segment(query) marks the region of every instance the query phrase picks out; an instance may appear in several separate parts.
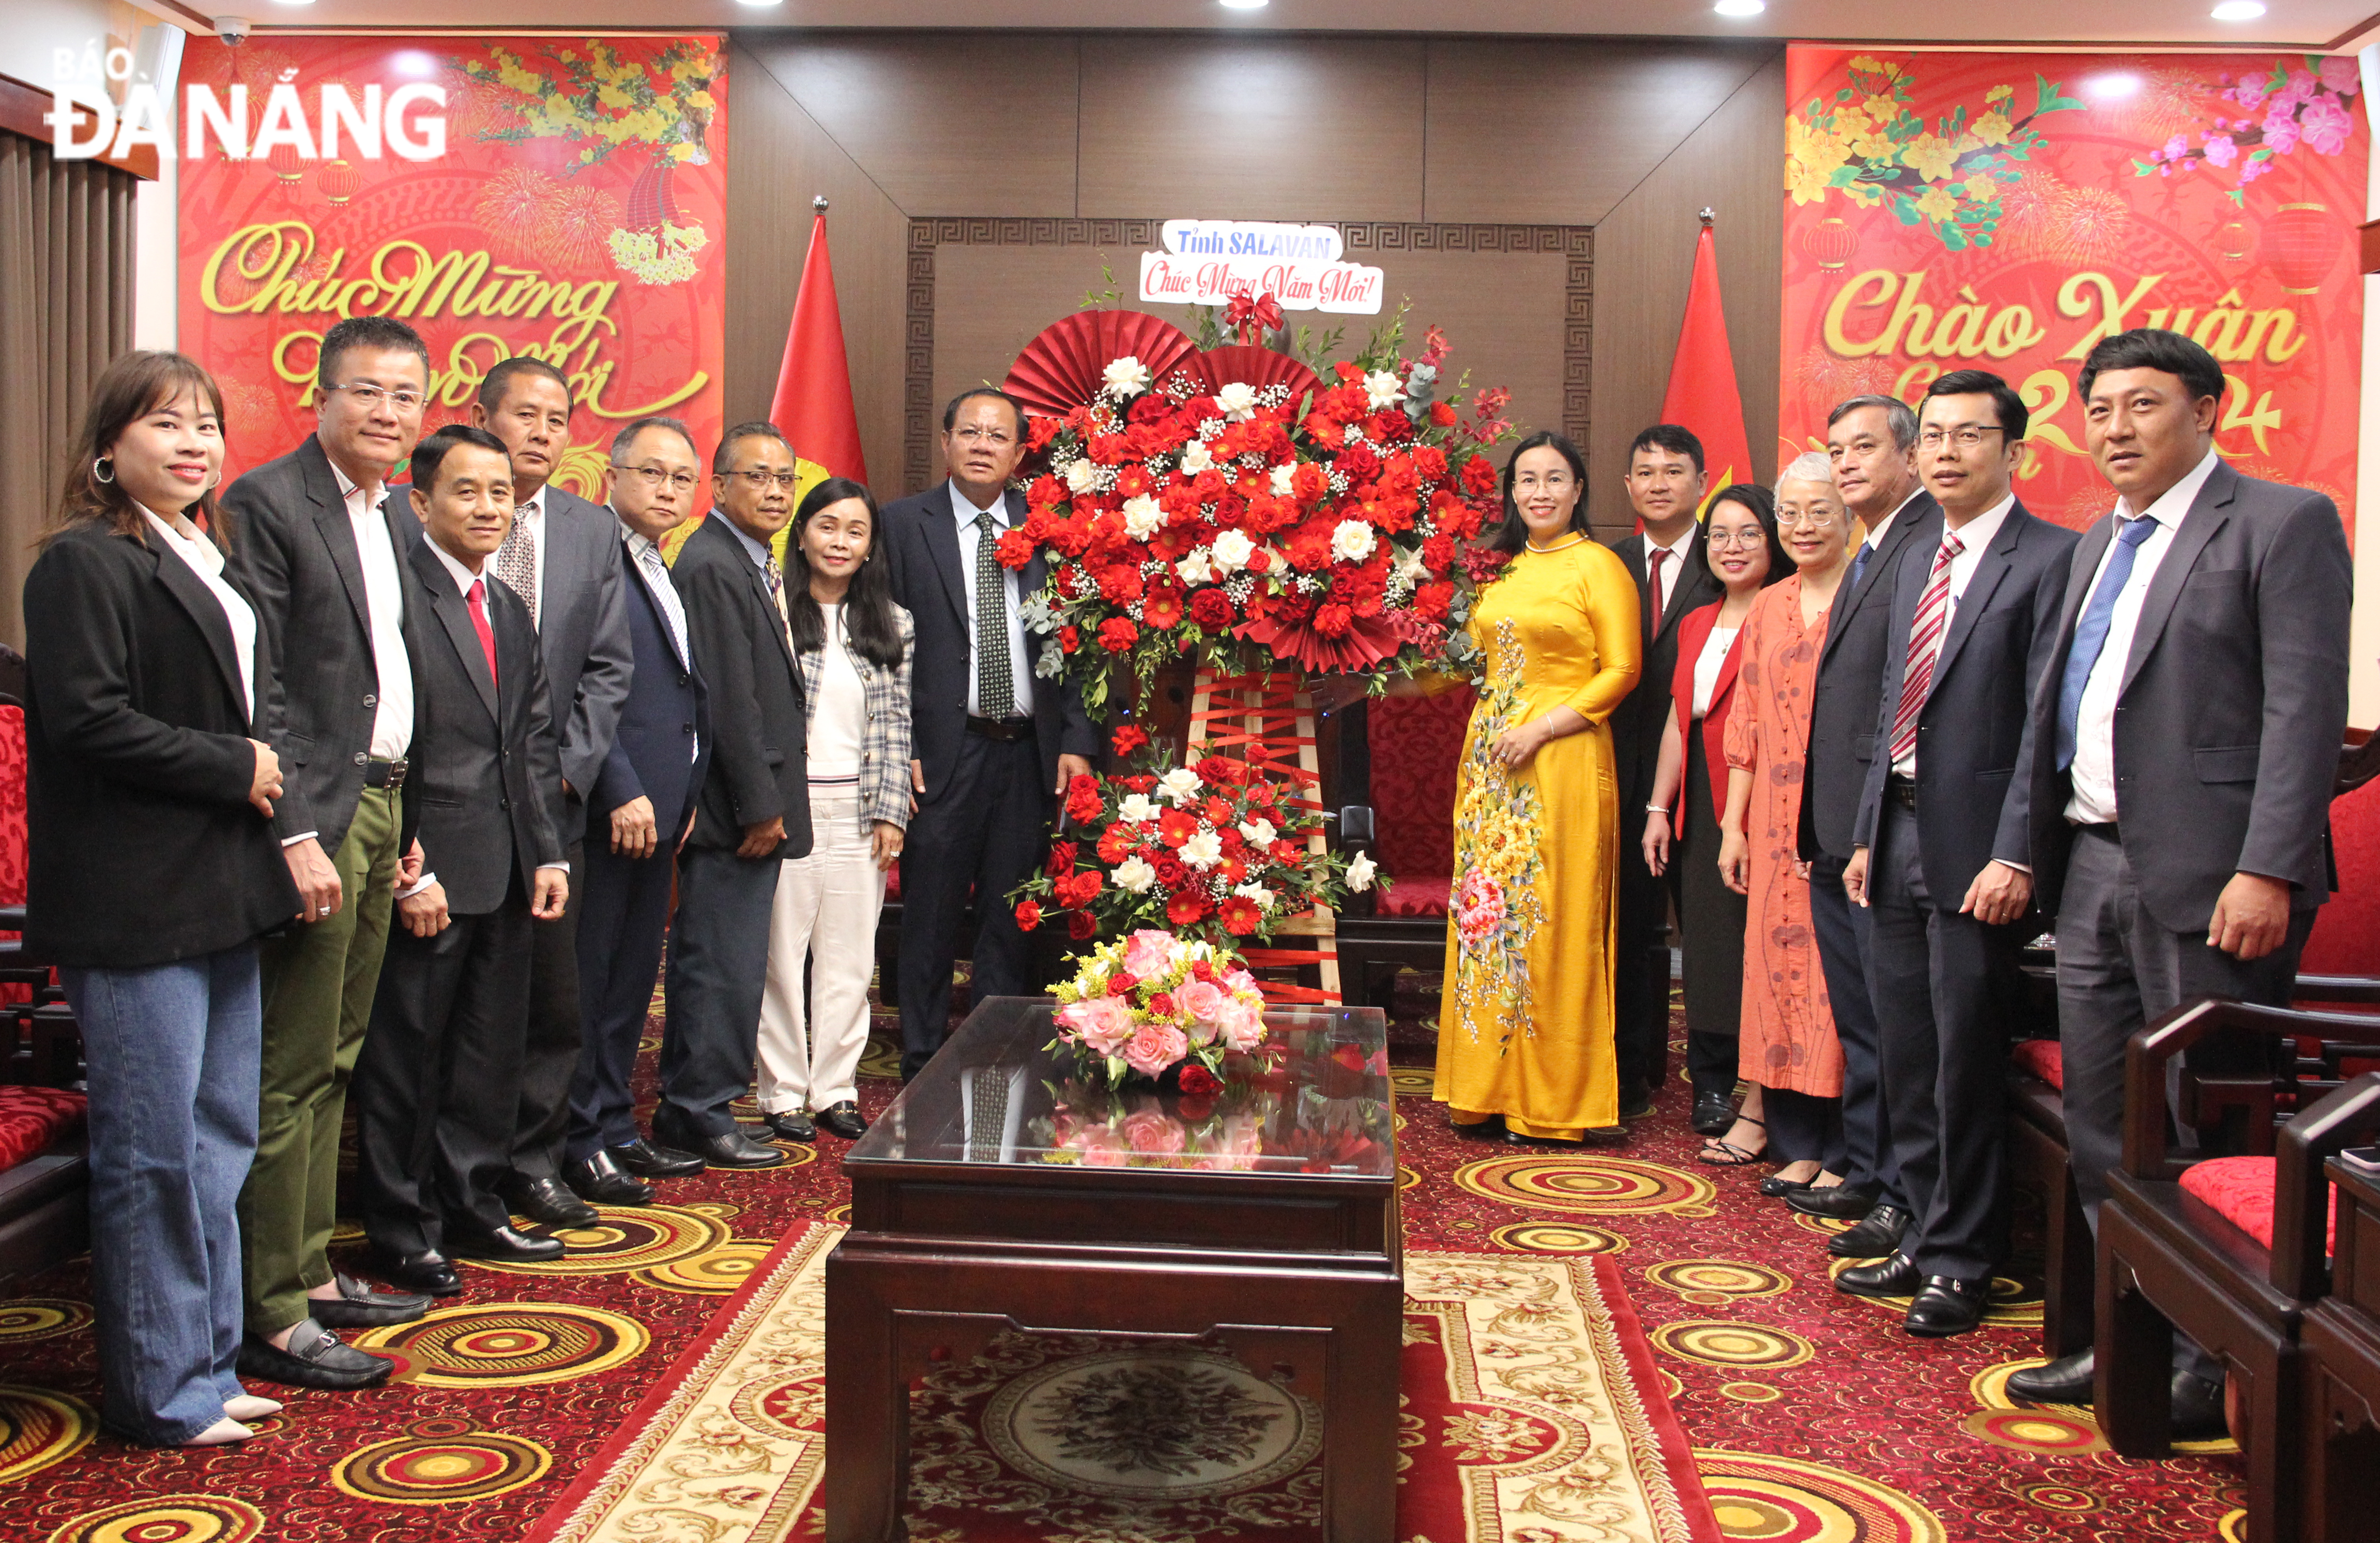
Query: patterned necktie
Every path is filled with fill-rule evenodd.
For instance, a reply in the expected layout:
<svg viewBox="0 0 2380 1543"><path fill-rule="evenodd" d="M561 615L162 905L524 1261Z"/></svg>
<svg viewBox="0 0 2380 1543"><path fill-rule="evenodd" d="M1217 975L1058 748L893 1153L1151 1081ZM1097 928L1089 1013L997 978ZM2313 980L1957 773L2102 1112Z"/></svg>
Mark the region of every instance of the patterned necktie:
<svg viewBox="0 0 2380 1543"><path fill-rule="evenodd" d="M1673 555L1667 548L1655 547L1647 554L1647 586L1645 612L1648 633L1658 633L1666 608L1661 589L1661 574L1663 563Z"/></svg>
<svg viewBox="0 0 2380 1543"><path fill-rule="evenodd" d="M536 547L527 526L534 508L530 504L516 507L512 525L495 560L497 577L523 601L528 609L533 630L538 626L540 614Z"/></svg>
<svg viewBox="0 0 2380 1543"><path fill-rule="evenodd" d="M470 614L481 646L489 672L492 686L497 685L496 650L491 624L485 607L485 580L475 579L467 594L467 607Z"/></svg>
<svg viewBox="0 0 2380 1543"><path fill-rule="evenodd" d="M1934 671L1945 636L1949 605L1950 574L1955 558L1963 552L1963 544L1956 534L1946 532L1914 615L1904 666L1904 683L1894 720L1888 757L1895 763L1914 753L1918 719L1930 691Z"/></svg>
<svg viewBox="0 0 2380 1543"><path fill-rule="evenodd" d="M976 567L976 614L978 643L978 694L980 717L1004 719L1014 715L1015 698L1007 626L1003 575L995 552L1002 527L990 513L978 511L977 518Z"/></svg>
<svg viewBox="0 0 2380 1543"><path fill-rule="evenodd" d="M791 647L789 614L785 595L782 567L772 552L764 563L764 577L766 585L777 613L789 648Z"/></svg>
<svg viewBox="0 0 2380 1543"><path fill-rule="evenodd" d="M637 561L645 573L650 586L657 597L679 659L685 662L689 656L686 639L682 609L675 596L666 565L657 547L648 544L637 556Z"/></svg>
<svg viewBox="0 0 2380 1543"><path fill-rule="evenodd" d="M2144 517L2123 519L2107 566L2079 619L2061 681L2057 765L2061 772L2070 768L2076 754L2082 698L2110 631L2113 611L2132 573L2140 546L2156 530L2156 521Z"/></svg>

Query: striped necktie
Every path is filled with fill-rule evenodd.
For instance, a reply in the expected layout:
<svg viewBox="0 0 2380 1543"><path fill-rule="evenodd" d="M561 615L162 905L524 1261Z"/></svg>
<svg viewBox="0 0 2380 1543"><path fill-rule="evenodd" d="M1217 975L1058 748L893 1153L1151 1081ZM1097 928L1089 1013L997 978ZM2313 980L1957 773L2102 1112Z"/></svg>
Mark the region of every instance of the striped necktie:
<svg viewBox="0 0 2380 1543"><path fill-rule="evenodd" d="M1955 558L1963 552L1963 544L1955 533L1946 532L1914 615L1904 667L1904 681L1890 735L1889 759L1898 763L1915 750L1918 720L1930 691L1934 671L1945 636L1949 608L1950 574Z"/></svg>

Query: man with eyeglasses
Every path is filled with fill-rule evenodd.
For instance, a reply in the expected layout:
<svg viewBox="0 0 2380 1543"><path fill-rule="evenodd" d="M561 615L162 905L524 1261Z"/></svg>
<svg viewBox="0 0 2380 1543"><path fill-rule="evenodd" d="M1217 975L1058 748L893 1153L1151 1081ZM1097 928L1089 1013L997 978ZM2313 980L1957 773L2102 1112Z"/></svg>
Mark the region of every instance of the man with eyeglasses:
<svg viewBox="0 0 2380 1543"><path fill-rule="evenodd" d="M650 1143L636 1125L629 1080L662 953L675 857L690 828L710 748L707 693L693 649L686 611L658 543L696 512L701 492L698 455L687 427L674 418L647 417L626 425L613 441L606 475L608 503L628 577L623 588L635 666L616 732L587 800L577 942L581 1049L571 1090L564 1178L579 1198L595 1205L638 1205L652 1199L651 1180L700 1172L702 1159Z"/></svg>
<svg viewBox="0 0 2380 1543"><path fill-rule="evenodd" d="M1038 553L1020 570L996 561L998 539L1027 518L1024 495L1007 486L1025 451L1026 416L1019 403L988 386L962 393L944 408L942 446L949 480L884 507L880 527L896 599L916 625L911 692L915 811L901 860L902 923L898 976L905 1081L915 1076L945 1040L960 932L972 891L979 924L971 956L971 999L1041 994L1031 948L1004 897L1039 866L1057 796L1076 775L1088 775L1099 743L1078 692L1068 679L1036 678L1041 640L1024 627L1022 604L1046 585L1046 562Z"/></svg>
<svg viewBox="0 0 2380 1543"><path fill-rule="evenodd" d="M227 557L252 600L276 670L268 703L287 778L275 820L304 905L291 932L263 945L262 1067L258 1148L238 1205L249 1333L239 1358L241 1375L329 1390L367 1387L386 1379L395 1363L341 1343L334 1330L385 1326L422 1317L426 1296L379 1293L332 1269L326 1252L334 1229L342 1114L375 997L404 844L402 788L414 726L414 682L399 562L399 517L386 506L386 479L418 442L431 378L428 348L410 326L388 317L353 317L333 325L319 346L315 431L292 452L239 478L222 499L236 533ZM411 1261L382 1261L381 1274L418 1292L459 1290L442 1256Z"/></svg>
<svg viewBox="0 0 2380 1543"><path fill-rule="evenodd" d="M793 450L773 424L755 420L728 429L711 460L716 516L703 519L683 544L671 577L686 610L693 656L702 662L713 739L691 827L677 860L678 903L670 946L661 1100L653 1117L653 1139L718 1167L761 1168L784 1164L786 1152L754 1138L765 1131L738 1124L730 1106L752 1086L776 885L783 861L806 856L811 848L802 675L787 628L783 575L771 544L792 518L798 472Z"/></svg>
<svg viewBox="0 0 2380 1543"><path fill-rule="evenodd" d="M1838 1288L1861 1296L1913 1298L1903 1326L1912 1335L1940 1338L1976 1328L2007 1244L2007 1199L2002 1145L2006 1038L1996 979L2011 975L2033 899L2028 790L2015 771L2029 761L2032 692L2052 650L2076 534L2031 516L2012 493L2030 412L1998 375L1965 369L1937 377L1920 408L1918 468L1942 511L1940 539L1906 544L1895 567L1876 737L1843 882L1848 896L1871 909L1872 999L1877 1013L1888 1123L1912 1217L1896 1253L1838 1276Z"/></svg>

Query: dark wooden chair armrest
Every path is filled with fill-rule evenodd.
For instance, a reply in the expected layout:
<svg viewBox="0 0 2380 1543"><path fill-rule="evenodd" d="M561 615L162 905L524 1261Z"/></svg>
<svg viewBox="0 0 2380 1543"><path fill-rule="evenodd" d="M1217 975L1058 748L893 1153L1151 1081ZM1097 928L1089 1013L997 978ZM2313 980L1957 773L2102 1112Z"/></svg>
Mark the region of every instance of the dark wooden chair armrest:
<svg viewBox="0 0 2380 1543"><path fill-rule="evenodd" d="M2300 974L2294 981L2294 995L2297 1000L2335 1003L2380 1005L2380 977Z"/></svg>
<svg viewBox="0 0 2380 1543"><path fill-rule="evenodd" d="M2380 774L2380 735L2369 730L2349 728L2342 747L2334 790L2334 798L2352 793Z"/></svg>
<svg viewBox="0 0 2380 1543"><path fill-rule="evenodd" d="M1337 849L1352 858L1358 854L1373 854L1376 850L1376 819L1374 808L1366 805L1350 805L1341 808L1332 840ZM1349 893L1341 915L1356 917L1372 917L1378 914L1378 892L1376 887L1361 892Z"/></svg>
<svg viewBox="0 0 2380 1543"><path fill-rule="evenodd" d="M2243 1029L2288 1039L2338 1029L2341 1038L2369 1033L2368 1015L2297 1011L2246 1004L2224 998L2205 997L2185 1002L2133 1035L2126 1047L2125 1098L2122 1171L2134 1178L2152 1181L2175 1179L2186 1165L2169 1159L2166 1130L2165 1063L2219 1028ZM2224 1079L2207 1078L2202 1085L2221 1089L2232 1086Z"/></svg>
<svg viewBox="0 0 2380 1543"><path fill-rule="evenodd" d="M2327 1292L2329 1276L2325 1220L2332 1197L2322 1167L2326 1160L2380 1130L2380 1072L2367 1072L2349 1081L2289 1122L2279 1132L2276 1159L2270 1282L2277 1292L2294 1300L2310 1300Z"/></svg>

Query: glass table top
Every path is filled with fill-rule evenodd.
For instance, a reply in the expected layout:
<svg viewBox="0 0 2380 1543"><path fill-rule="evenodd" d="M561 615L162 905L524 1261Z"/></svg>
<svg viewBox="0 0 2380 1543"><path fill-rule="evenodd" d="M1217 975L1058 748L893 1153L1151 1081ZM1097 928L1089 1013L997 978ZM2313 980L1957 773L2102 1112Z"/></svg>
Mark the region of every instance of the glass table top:
<svg viewBox="0 0 2380 1543"><path fill-rule="evenodd" d="M1265 1014L1269 1040L1256 1051L1226 1061L1221 1091L1207 1098L1185 1095L1172 1084L1137 1083L1116 1091L1082 1073L1071 1048L1050 1048L1057 1033L1048 998L994 998L980 1005L849 1153L845 1162L1079 1166L1394 1180L1395 1169L1385 1016L1378 1008L1269 1007Z"/></svg>

